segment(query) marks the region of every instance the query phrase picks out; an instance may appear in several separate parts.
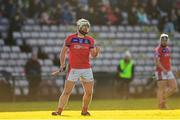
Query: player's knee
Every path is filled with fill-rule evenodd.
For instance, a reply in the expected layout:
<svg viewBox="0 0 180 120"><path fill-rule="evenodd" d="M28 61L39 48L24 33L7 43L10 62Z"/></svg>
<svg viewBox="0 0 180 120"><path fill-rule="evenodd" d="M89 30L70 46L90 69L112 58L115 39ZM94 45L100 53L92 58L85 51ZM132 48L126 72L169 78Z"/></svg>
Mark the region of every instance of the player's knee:
<svg viewBox="0 0 180 120"><path fill-rule="evenodd" d="M174 86L170 89L172 89L172 92L177 92L177 88L178 90L177 86Z"/></svg>
<svg viewBox="0 0 180 120"><path fill-rule="evenodd" d="M165 88L163 86L159 86L158 89L159 91L163 91Z"/></svg>
<svg viewBox="0 0 180 120"><path fill-rule="evenodd" d="M68 91L64 91L66 92L63 92L64 97L65 96L68 96L72 93Z"/></svg>
<svg viewBox="0 0 180 120"><path fill-rule="evenodd" d="M93 93L91 92L88 92L84 93L87 97L91 97Z"/></svg>

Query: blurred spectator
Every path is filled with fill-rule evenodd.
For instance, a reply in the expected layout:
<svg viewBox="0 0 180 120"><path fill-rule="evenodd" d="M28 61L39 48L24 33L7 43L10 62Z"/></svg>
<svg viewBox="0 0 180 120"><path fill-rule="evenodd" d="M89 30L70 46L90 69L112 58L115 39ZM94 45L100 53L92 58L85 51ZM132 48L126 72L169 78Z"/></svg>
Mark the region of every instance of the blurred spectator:
<svg viewBox="0 0 180 120"><path fill-rule="evenodd" d="M174 7L169 14L170 17L173 23L175 24L176 19L177 21L176 9Z"/></svg>
<svg viewBox="0 0 180 120"><path fill-rule="evenodd" d="M38 95L37 97L38 94L39 86L41 82L41 66L38 60L38 57L36 53L33 53L32 56L27 62L25 66L25 69L26 77L29 83L29 98L32 99L37 99Z"/></svg>
<svg viewBox="0 0 180 120"><path fill-rule="evenodd" d="M53 57L53 63L54 65L59 67L60 65L59 54L55 54L53 55L54 59Z"/></svg>
<svg viewBox="0 0 180 120"><path fill-rule="evenodd" d="M97 17L97 13L92 6L91 8L90 6L88 14L88 18L87 18L90 22L91 23L94 25L95 24L97 24L97 20L96 15Z"/></svg>
<svg viewBox="0 0 180 120"><path fill-rule="evenodd" d="M88 9L88 1L90 0L78 0L79 6L87 7Z"/></svg>
<svg viewBox="0 0 180 120"><path fill-rule="evenodd" d="M5 70L0 70L0 77L1 75L0 82L0 101L4 100L8 101L6 100L11 100L13 97L14 92L12 91L14 91L13 87L14 87L12 83L13 81L14 83L14 79L11 73L12 72L9 72Z"/></svg>
<svg viewBox="0 0 180 120"><path fill-rule="evenodd" d="M11 17L10 22L10 29L13 31L20 31L25 19L26 19L24 15L22 13L20 8L17 8L17 9L14 15Z"/></svg>
<svg viewBox="0 0 180 120"><path fill-rule="evenodd" d="M128 6L128 4L129 0L121 0L117 2L119 2L119 4L118 5L121 10L124 11L128 12L130 9Z"/></svg>
<svg viewBox="0 0 180 120"><path fill-rule="evenodd" d="M119 8L117 7L115 7L114 11L114 15L115 15L117 20L116 20L114 24L116 25L120 25L123 19L122 16L122 14Z"/></svg>
<svg viewBox="0 0 180 120"><path fill-rule="evenodd" d="M150 23L146 13L145 12L144 8L142 5L137 12L138 22L140 25L146 25Z"/></svg>
<svg viewBox="0 0 180 120"><path fill-rule="evenodd" d="M131 53L128 51L126 51L124 55L124 58L120 60L118 65L117 68L118 68L117 73L118 78L117 81L118 86L117 87L118 93L121 93L122 94L122 98L125 99L127 99L129 96L129 85L132 80L133 80L134 76L134 62L131 57Z"/></svg>
<svg viewBox="0 0 180 120"><path fill-rule="evenodd" d="M48 55L43 51L42 50L39 46L37 54L38 56L38 58L43 59L47 59L48 57Z"/></svg>
<svg viewBox="0 0 180 120"><path fill-rule="evenodd" d="M176 29L179 33L180 31L180 9L177 10L177 16L176 25Z"/></svg>
<svg viewBox="0 0 180 120"><path fill-rule="evenodd" d="M30 0L18 0L18 2L17 3L23 14L24 15L27 17L29 16L29 10L28 12L30 5Z"/></svg>
<svg viewBox="0 0 180 120"><path fill-rule="evenodd" d="M150 17L150 20L155 22L157 25L158 21L158 20L160 16L160 10L157 4L157 0L148 0L147 6L146 9L147 15L149 19Z"/></svg>
<svg viewBox="0 0 180 120"><path fill-rule="evenodd" d="M166 16L161 16L163 17L160 17L158 26L158 30L161 32L163 32L164 26L166 22Z"/></svg>
<svg viewBox="0 0 180 120"><path fill-rule="evenodd" d="M97 20L98 18L98 23L96 24L101 25L106 25L108 20L106 10L107 9L106 6L102 5L101 4L98 10L98 16Z"/></svg>
<svg viewBox="0 0 180 120"><path fill-rule="evenodd" d="M173 6L176 1L177 0L158 0L158 5L163 12L168 13L170 12L173 7Z"/></svg>
<svg viewBox="0 0 180 120"><path fill-rule="evenodd" d="M110 6L110 0L101 0L101 3L106 6Z"/></svg>
<svg viewBox="0 0 180 120"><path fill-rule="evenodd" d="M12 36L13 31L20 31L25 19L24 15L22 14L20 9L18 7L15 13L16 14L12 16L10 20L10 24L8 32L8 36L5 41L5 44L8 45L15 45L16 43L14 39L13 38L13 34Z"/></svg>
<svg viewBox="0 0 180 120"><path fill-rule="evenodd" d="M172 22L170 17L166 16L165 21L163 32L165 33L172 34L175 32L175 28L173 22Z"/></svg>
<svg viewBox="0 0 180 120"><path fill-rule="evenodd" d="M30 45L26 44L25 40L23 40L23 44L21 45L20 46L21 51L27 53L33 52L32 51L32 47Z"/></svg>
<svg viewBox="0 0 180 120"><path fill-rule="evenodd" d="M137 10L137 9L134 5L130 10L128 14L128 21L129 25L133 25L133 26L138 24Z"/></svg>
<svg viewBox="0 0 180 120"><path fill-rule="evenodd" d="M32 18L37 18L40 14L41 13L43 8L44 8L44 5L42 1L40 0L30 0L30 1L29 5L30 3L29 7L29 17Z"/></svg>
<svg viewBox="0 0 180 120"><path fill-rule="evenodd" d="M48 9L44 9L46 10L43 10L41 14L40 13L40 17L39 20L40 24L45 25L49 25L53 22L50 20L49 12Z"/></svg>
<svg viewBox="0 0 180 120"><path fill-rule="evenodd" d="M77 9L76 16L77 16L76 19L84 18L87 19L89 14L89 9L87 5L86 6L80 5L79 6Z"/></svg>
<svg viewBox="0 0 180 120"><path fill-rule="evenodd" d="M57 4L55 8L52 8L52 13L51 11L50 19L53 25L54 24L60 24L62 21L61 9L61 5L59 3L58 6Z"/></svg>
<svg viewBox="0 0 180 120"><path fill-rule="evenodd" d="M14 11L16 11L15 8L15 2L12 0L3 0L2 3L3 3L2 8L4 11L4 17L11 18Z"/></svg>
<svg viewBox="0 0 180 120"><path fill-rule="evenodd" d="M0 16L5 17L12 21L11 19L15 16L17 9L20 9L20 13L29 18L37 19L40 15L40 23L49 25L50 24L73 24L76 19L82 18L86 18L90 20L93 24L98 25L121 25L119 24L127 25L131 25L146 24L144 25L150 24L162 26L163 16L171 14L171 19L173 23L176 27L178 29L176 25L179 24L176 15L177 17L176 9L180 8L180 4L179 0L99 0L101 1L93 0L50 0L52 1L46 0L14 0L16 1L10 0L0 0ZM19 29L22 24L14 28ZM14 26L16 22L17 21L13 21ZM141 5L140 9L136 9ZM163 26L160 30L163 31Z"/></svg>
<svg viewBox="0 0 180 120"><path fill-rule="evenodd" d="M73 22L74 21L72 8L68 2L65 2L63 6L62 7L62 20L63 24L72 24Z"/></svg>
<svg viewBox="0 0 180 120"><path fill-rule="evenodd" d="M107 13L108 25L112 25L116 24L116 23L118 19L116 15L114 13L110 6L108 6L106 7Z"/></svg>
<svg viewBox="0 0 180 120"><path fill-rule="evenodd" d="M110 3L111 7L113 8L118 7L119 3L119 0L111 0Z"/></svg>

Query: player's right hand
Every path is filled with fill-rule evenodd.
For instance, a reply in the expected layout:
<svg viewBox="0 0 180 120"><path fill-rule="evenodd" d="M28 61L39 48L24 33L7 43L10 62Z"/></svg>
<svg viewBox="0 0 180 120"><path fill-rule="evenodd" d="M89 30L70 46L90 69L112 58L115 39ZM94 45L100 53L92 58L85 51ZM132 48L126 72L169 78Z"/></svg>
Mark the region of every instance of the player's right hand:
<svg viewBox="0 0 180 120"><path fill-rule="evenodd" d="M94 48L96 48L96 52L99 53L101 50L101 48L97 46Z"/></svg>
<svg viewBox="0 0 180 120"><path fill-rule="evenodd" d="M64 72L66 68L66 65L61 65L59 71L60 72Z"/></svg>
<svg viewBox="0 0 180 120"><path fill-rule="evenodd" d="M166 75L168 72L165 68L163 71Z"/></svg>

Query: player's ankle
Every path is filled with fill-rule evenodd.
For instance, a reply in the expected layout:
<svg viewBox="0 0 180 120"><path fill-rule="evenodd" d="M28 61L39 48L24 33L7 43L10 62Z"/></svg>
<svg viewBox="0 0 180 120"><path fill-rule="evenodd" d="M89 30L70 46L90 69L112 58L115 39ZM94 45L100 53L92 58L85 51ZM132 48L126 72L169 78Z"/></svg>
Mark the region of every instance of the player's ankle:
<svg viewBox="0 0 180 120"><path fill-rule="evenodd" d="M63 108L59 108L58 107L57 112L61 114L63 110Z"/></svg>
<svg viewBox="0 0 180 120"><path fill-rule="evenodd" d="M82 113L87 113L88 111L88 107L83 107L82 109Z"/></svg>

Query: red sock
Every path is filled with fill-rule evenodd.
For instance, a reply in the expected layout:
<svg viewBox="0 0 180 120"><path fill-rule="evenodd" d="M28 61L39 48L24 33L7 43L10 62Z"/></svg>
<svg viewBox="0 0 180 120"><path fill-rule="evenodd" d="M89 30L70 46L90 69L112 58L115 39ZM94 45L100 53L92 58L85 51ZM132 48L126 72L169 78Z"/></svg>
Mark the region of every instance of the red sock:
<svg viewBox="0 0 180 120"><path fill-rule="evenodd" d="M58 108L57 111L58 112L60 113L64 110L62 108Z"/></svg>
<svg viewBox="0 0 180 120"><path fill-rule="evenodd" d="M88 109L87 107L83 107L82 110L83 113L86 113Z"/></svg>

